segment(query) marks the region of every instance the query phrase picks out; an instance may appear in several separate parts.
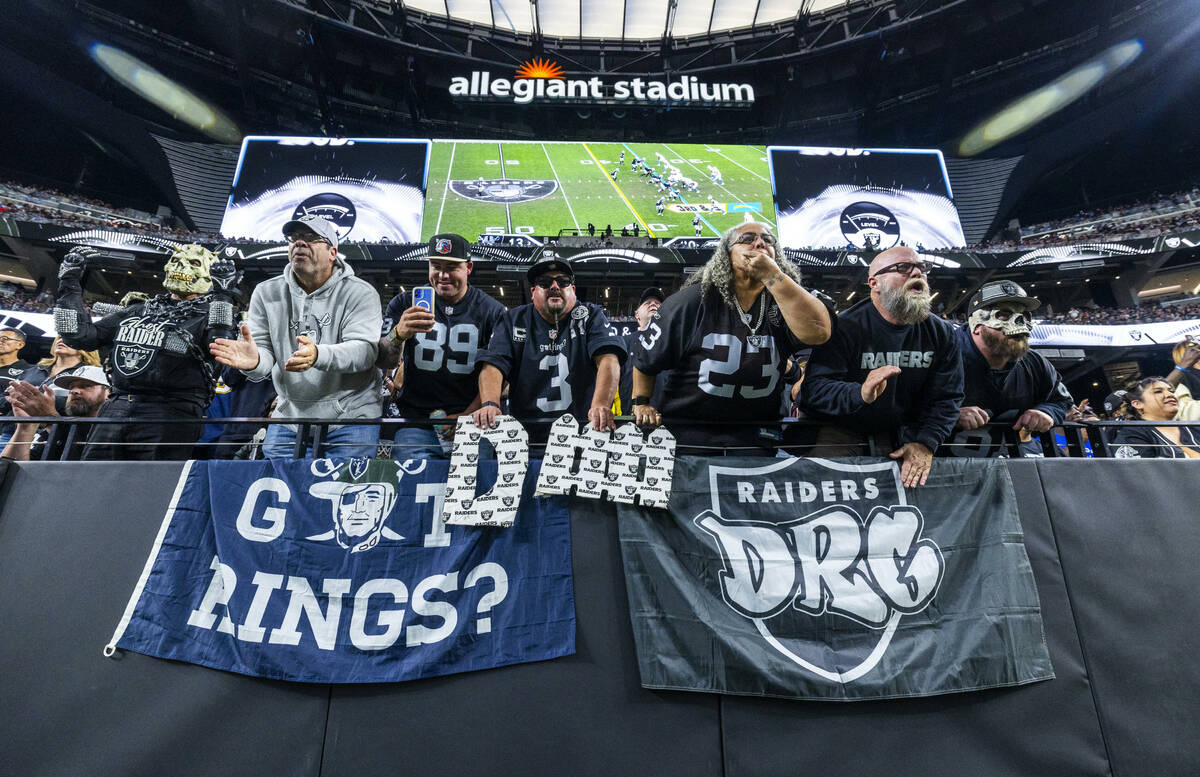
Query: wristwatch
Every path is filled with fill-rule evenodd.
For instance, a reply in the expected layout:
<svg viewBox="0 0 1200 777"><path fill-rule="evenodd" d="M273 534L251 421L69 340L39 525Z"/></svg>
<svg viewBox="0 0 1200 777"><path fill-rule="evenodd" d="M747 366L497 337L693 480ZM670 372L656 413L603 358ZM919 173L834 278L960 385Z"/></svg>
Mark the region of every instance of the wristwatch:
<svg viewBox="0 0 1200 777"><path fill-rule="evenodd" d="M630 405L633 406L645 405L649 405L651 398L647 396L634 396L631 400Z"/></svg>

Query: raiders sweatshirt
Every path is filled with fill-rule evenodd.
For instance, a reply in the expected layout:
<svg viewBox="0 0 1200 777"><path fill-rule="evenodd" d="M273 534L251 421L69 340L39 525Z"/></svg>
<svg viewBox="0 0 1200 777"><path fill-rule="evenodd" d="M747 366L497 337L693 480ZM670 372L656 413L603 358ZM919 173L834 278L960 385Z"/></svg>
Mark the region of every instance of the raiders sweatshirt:
<svg viewBox="0 0 1200 777"><path fill-rule="evenodd" d="M801 405L808 416L867 434L898 430L900 443L920 442L934 452L953 430L964 395L963 369L952 324L933 314L917 325L894 325L882 318L869 297L839 314L830 340L812 350L801 392ZM888 379L886 388L872 404L862 401L861 386L872 369L890 365L900 367L900 374Z"/></svg>

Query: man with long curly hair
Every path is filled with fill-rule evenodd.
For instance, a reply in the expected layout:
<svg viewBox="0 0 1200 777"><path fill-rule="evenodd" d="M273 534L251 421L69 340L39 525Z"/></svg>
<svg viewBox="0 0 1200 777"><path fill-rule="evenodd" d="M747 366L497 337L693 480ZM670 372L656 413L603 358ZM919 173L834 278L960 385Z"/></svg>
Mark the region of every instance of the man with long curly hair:
<svg viewBox="0 0 1200 777"><path fill-rule="evenodd" d="M802 348L828 340L832 324L830 306L803 287L798 267L777 254L777 240L765 223L743 223L724 232L710 261L684 288L667 299L642 333L635 348L632 410L636 422L645 428L659 425L664 416L682 454L773 455L779 440L781 376L789 356ZM666 372L661 409L649 403L657 374ZM720 420L720 425L689 423L698 419Z"/></svg>

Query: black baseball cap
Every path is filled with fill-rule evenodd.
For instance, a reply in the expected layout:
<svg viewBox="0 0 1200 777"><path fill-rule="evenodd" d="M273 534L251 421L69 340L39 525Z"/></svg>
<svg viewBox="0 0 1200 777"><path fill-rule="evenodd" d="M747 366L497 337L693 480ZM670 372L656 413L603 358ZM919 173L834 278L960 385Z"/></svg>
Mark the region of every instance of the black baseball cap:
<svg viewBox="0 0 1200 777"><path fill-rule="evenodd" d="M569 263L557 257L553 257L541 261L533 265L527 272L527 279L531 285L540 277L552 271L559 271L566 274L573 280L574 278L574 272Z"/></svg>
<svg viewBox="0 0 1200 777"><path fill-rule="evenodd" d="M1108 395L1104 400L1103 407L1106 414L1111 415L1118 411L1125 402L1127 394L1126 390L1119 390Z"/></svg>
<svg viewBox="0 0 1200 777"><path fill-rule="evenodd" d="M428 259L434 259L463 262L472 261L468 241L461 235L454 233L445 233L432 236L428 244Z"/></svg>
<svg viewBox="0 0 1200 777"><path fill-rule="evenodd" d="M1024 306L1026 311L1032 311L1041 305L1040 300L1029 296L1025 290L1017 283L1007 280L986 282L971 299L968 306L968 315L981 308L991 307L1001 302L1016 302Z"/></svg>
<svg viewBox="0 0 1200 777"><path fill-rule="evenodd" d="M647 300L653 298L658 299L660 303L665 301L666 296L661 288L655 286L644 289L641 295L640 302L643 303Z"/></svg>

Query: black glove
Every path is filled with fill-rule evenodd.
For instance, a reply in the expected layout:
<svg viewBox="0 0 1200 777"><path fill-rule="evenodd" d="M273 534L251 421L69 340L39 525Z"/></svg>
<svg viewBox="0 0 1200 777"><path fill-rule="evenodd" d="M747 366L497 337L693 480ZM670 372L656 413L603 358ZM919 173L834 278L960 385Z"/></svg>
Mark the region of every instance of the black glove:
<svg viewBox="0 0 1200 777"><path fill-rule="evenodd" d="M210 267L210 275L214 292L232 295L241 280L242 274L232 259L222 257L214 261Z"/></svg>
<svg viewBox="0 0 1200 777"><path fill-rule="evenodd" d="M100 252L88 247L79 246L74 248L65 256L61 262L58 275L60 281L73 281L75 285L79 283L86 266L88 260L99 256Z"/></svg>

